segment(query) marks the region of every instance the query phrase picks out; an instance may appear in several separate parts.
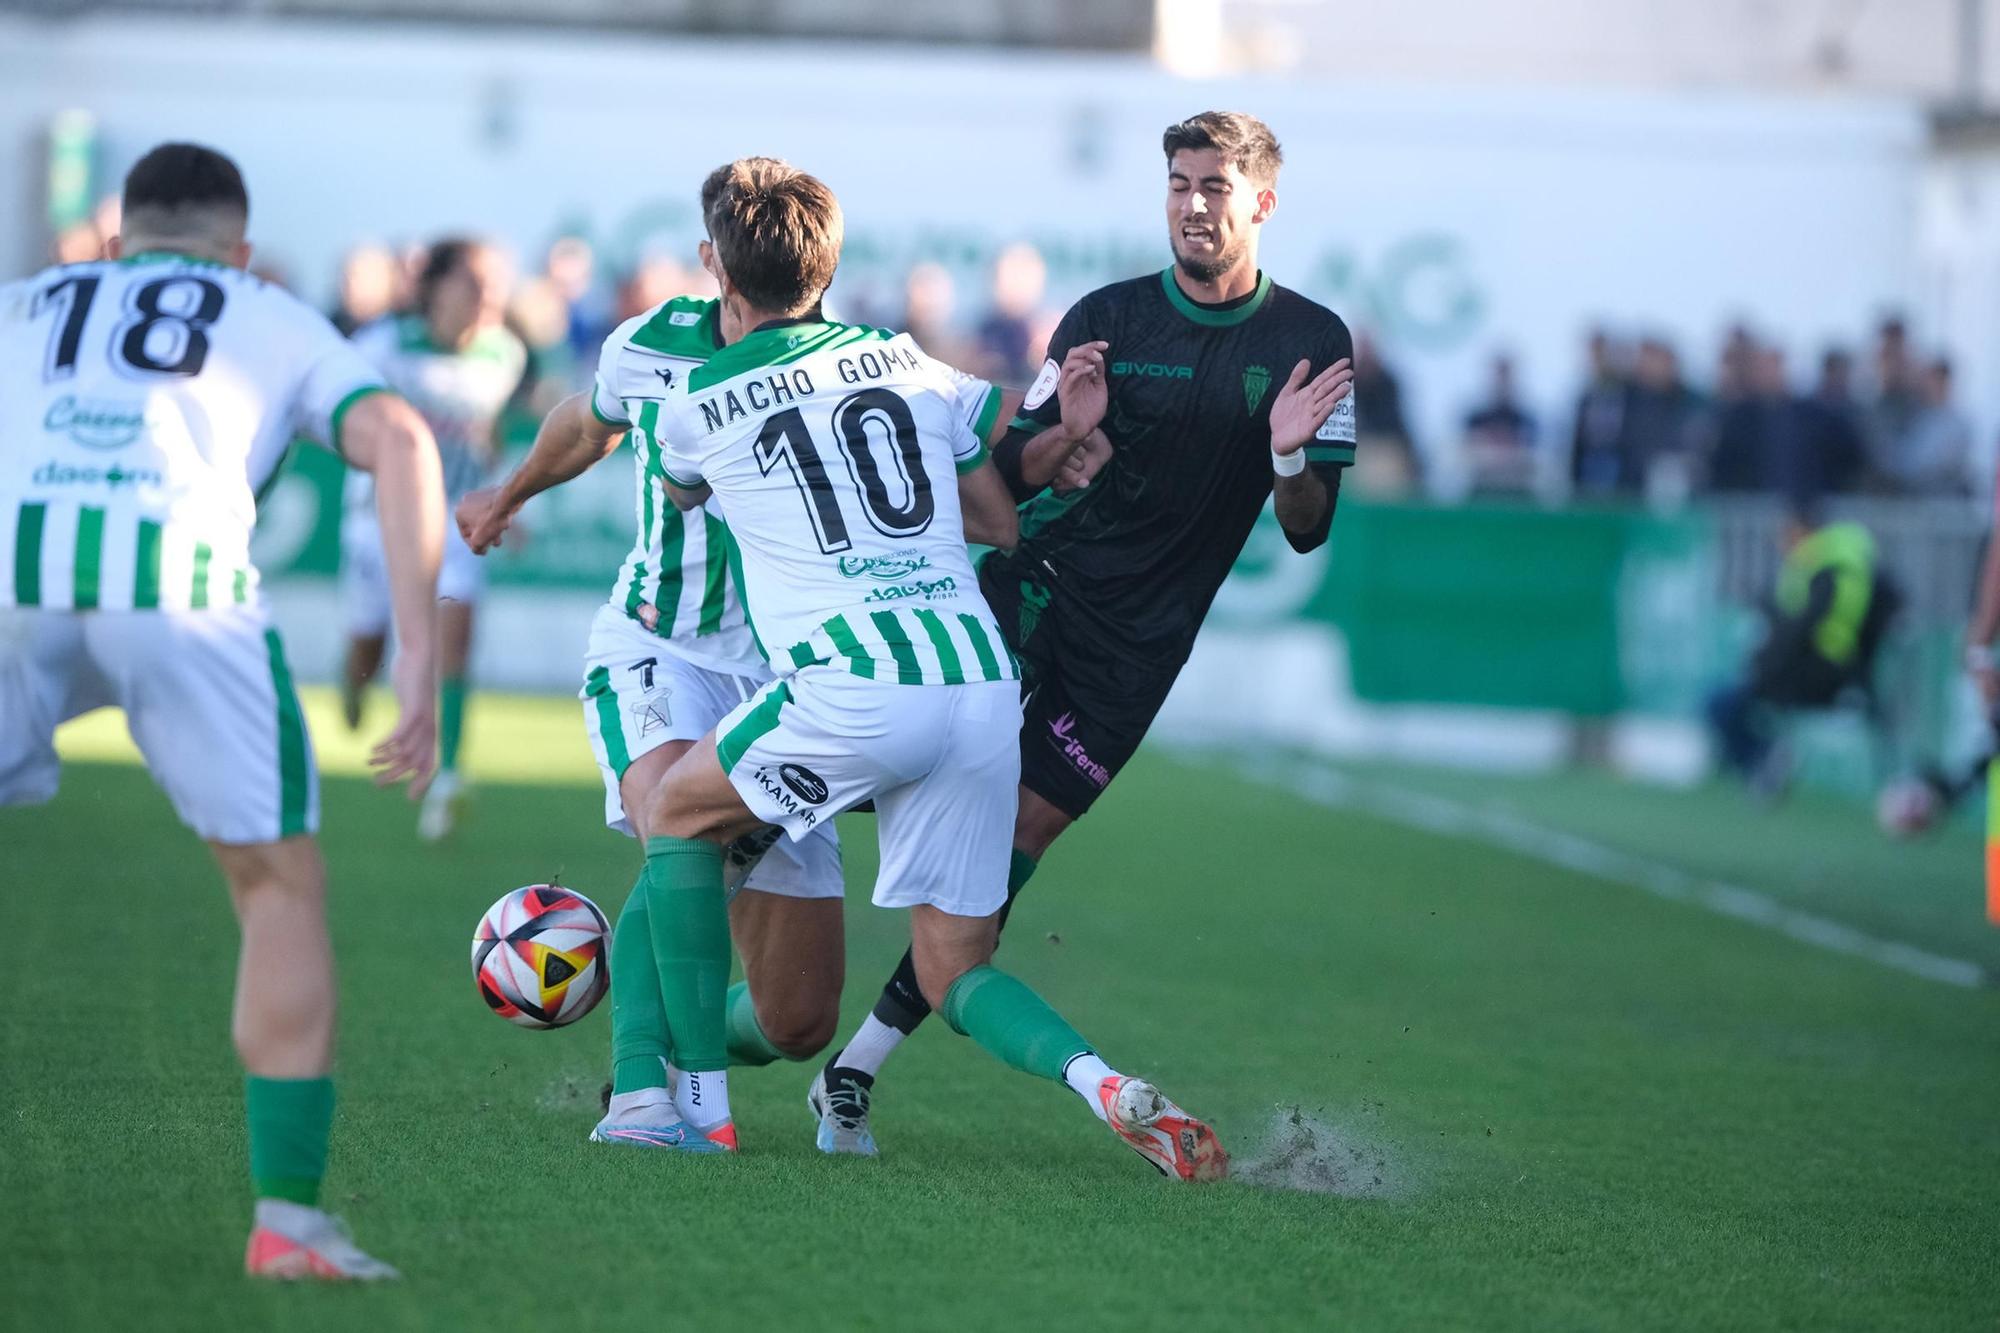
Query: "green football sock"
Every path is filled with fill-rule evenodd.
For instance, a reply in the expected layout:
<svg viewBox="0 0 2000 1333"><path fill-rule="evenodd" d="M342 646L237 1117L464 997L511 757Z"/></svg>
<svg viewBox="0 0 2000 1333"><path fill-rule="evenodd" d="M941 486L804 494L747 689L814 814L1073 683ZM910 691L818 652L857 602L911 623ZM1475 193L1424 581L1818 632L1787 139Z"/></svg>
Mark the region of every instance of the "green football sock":
<svg viewBox="0 0 2000 1333"><path fill-rule="evenodd" d="M998 918L999 928L1004 930L1013 905L1022 889L1038 868L1038 860L1025 852L1015 849L1011 854L1006 900L1001 909Z"/></svg>
<svg viewBox="0 0 2000 1333"><path fill-rule="evenodd" d="M462 736L467 693L467 682L464 676L444 676L439 682L439 767L441 771L453 771L457 769Z"/></svg>
<svg viewBox="0 0 2000 1333"><path fill-rule="evenodd" d="M611 972L613 1091L618 1094L668 1086L663 1062L669 1058L668 1025L662 1000L646 905L646 875L642 870L616 922L611 951Z"/></svg>
<svg viewBox="0 0 2000 1333"><path fill-rule="evenodd" d="M335 1099L332 1078L270 1079L252 1075L245 1078L245 1097L251 1173L257 1196L316 1207L326 1166Z"/></svg>
<svg viewBox="0 0 2000 1333"><path fill-rule="evenodd" d="M710 842L661 836L647 839L646 902L655 963L676 1065L690 1073L727 1070L726 1001L730 967L730 939L720 848Z"/></svg>
<svg viewBox="0 0 2000 1333"><path fill-rule="evenodd" d="M1014 1069L1061 1082L1065 1065L1076 1056L1092 1049L1067 1021L1022 982L988 964L966 971L946 992L942 1013L948 1024Z"/></svg>
<svg viewBox="0 0 2000 1333"><path fill-rule="evenodd" d="M727 1046L730 1062L733 1066L763 1066L788 1057L770 1041L757 1020L754 1003L746 980L731 986L727 998Z"/></svg>

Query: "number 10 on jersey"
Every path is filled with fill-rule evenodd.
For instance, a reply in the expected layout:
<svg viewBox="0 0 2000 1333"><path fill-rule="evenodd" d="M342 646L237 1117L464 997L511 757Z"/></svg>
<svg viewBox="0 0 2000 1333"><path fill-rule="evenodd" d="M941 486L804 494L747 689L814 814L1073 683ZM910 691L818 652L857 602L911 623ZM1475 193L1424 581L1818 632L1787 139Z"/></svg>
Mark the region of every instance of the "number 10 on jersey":
<svg viewBox="0 0 2000 1333"><path fill-rule="evenodd" d="M935 514L932 483L925 472L916 422L906 399L886 387L871 387L850 395L834 409L831 418L836 447L866 520L879 533L893 539L908 539L926 531ZM821 551L831 554L847 551L854 545L840 498L846 487L837 488L800 409L795 407L769 416L756 440L755 457L765 477L784 466L801 496Z"/></svg>

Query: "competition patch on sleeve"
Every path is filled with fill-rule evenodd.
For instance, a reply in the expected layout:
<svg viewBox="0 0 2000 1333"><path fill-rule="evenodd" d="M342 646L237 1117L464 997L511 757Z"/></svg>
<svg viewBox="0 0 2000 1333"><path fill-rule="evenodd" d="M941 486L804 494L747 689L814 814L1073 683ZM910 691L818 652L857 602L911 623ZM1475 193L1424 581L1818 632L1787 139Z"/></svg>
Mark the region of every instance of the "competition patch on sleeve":
<svg viewBox="0 0 2000 1333"><path fill-rule="evenodd" d="M1023 406L1024 410L1032 411L1047 402L1057 389L1061 369L1055 360L1047 358L1040 373L1025 395Z"/></svg>
<svg viewBox="0 0 2000 1333"><path fill-rule="evenodd" d="M1356 440L1356 423L1355 394L1351 391L1338 402L1330 415L1315 434L1315 439L1322 442L1354 444Z"/></svg>
<svg viewBox="0 0 2000 1333"><path fill-rule="evenodd" d="M678 311L670 313L668 323L673 326L686 327L692 327L700 324L702 317L702 313L698 311Z"/></svg>

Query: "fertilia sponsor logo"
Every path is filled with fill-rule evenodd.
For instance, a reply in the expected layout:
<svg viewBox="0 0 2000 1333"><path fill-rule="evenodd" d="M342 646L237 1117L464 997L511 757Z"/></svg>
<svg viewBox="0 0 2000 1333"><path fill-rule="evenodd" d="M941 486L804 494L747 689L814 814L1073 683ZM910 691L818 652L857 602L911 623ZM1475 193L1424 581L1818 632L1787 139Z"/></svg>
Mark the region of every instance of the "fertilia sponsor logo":
<svg viewBox="0 0 2000 1333"><path fill-rule="evenodd" d="M160 486L164 484L164 475L156 470L144 468L125 469L116 464L103 468L73 465L51 460L42 464L32 475L32 484L43 487L82 486L105 486L115 491L125 487Z"/></svg>
<svg viewBox="0 0 2000 1333"><path fill-rule="evenodd" d="M76 443L88 448L104 450L122 448L138 438L145 426L144 410L141 405L103 400L83 399L67 395L53 402L44 416L44 430L49 433L65 435Z"/></svg>
<svg viewBox="0 0 2000 1333"><path fill-rule="evenodd" d="M914 597L928 599L956 596L956 581L951 575L934 580L918 580L908 583L871 589L863 601L870 603L893 601Z"/></svg>
<svg viewBox="0 0 2000 1333"><path fill-rule="evenodd" d="M1081 741L1073 735L1075 720L1073 712L1067 712L1050 723L1051 740L1076 770L1100 789L1107 787L1111 774L1107 767L1091 759Z"/></svg>

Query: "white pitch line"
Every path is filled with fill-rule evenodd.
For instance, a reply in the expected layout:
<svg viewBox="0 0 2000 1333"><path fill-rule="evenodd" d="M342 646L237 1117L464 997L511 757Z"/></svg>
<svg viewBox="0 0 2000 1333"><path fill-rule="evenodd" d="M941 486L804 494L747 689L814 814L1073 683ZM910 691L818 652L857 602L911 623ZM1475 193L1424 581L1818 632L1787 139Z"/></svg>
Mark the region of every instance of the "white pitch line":
<svg viewBox="0 0 2000 1333"><path fill-rule="evenodd" d="M1862 959L1927 980L1968 989L1986 988L1995 981L1980 964L1931 952L1905 942L1880 938L1828 917L1788 906L1767 894L1686 871L1502 813L1384 783L1359 780L1310 760L1233 757L1236 769L1250 781L1291 791L1319 805L1358 810L1429 832L1479 840L1519 854L1777 932L1809 946Z"/></svg>

